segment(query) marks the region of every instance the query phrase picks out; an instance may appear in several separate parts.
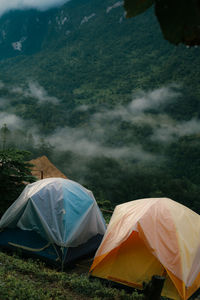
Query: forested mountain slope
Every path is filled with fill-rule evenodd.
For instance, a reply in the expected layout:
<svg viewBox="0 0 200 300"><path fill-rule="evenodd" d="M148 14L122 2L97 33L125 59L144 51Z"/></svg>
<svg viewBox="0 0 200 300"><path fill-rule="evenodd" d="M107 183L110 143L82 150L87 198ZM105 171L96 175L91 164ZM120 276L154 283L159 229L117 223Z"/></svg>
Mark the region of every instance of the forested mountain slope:
<svg viewBox="0 0 200 300"><path fill-rule="evenodd" d="M167 196L186 204L197 211L199 210L200 152L199 142L200 132L200 48L180 46L175 47L164 40L152 10L132 19L125 19L122 1L86 0L73 0L58 8L43 12L33 11L15 11L8 13L0 18L0 113L1 127L5 122L9 130L6 134L7 146L13 145L31 150L34 157L45 154L70 178L81 181L93 190L99 200L109 200L112 205L138 198L158 196Z"/></svg>
<svg viewBox="0 0 200 300"><path fill-rule="evenodd" d="M115 104L121 102L125 103L130 100L132 91L139 89L152 89L171 82L177 82L185 86L195 86L194 94L199 96L198 80L199 76L199 48L188 49L184 46L176 47L172 46L162 38L159 27L151 11L133 19L125 19L122 2L111 1L75 0L65 4L62 8L53 10L47 12L23 11L9 13L1 18L1 33L5 41L1 43L0 52L2 58L0 67L2 80L9 83L22 84L29 80L37 81L53 95L62 100L66 106L72 108L81 103L88 104L106 103ZM5 60L5 54L12 58ZM13 44L18 42L18 46Z"/></svg>

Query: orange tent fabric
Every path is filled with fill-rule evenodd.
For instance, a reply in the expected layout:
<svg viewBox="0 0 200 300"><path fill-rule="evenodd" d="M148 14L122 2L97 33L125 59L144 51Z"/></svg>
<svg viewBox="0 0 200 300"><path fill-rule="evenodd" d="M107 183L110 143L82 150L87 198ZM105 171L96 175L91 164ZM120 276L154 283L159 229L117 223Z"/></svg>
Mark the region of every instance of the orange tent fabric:
<svg viewBox="0 0 200 300"><path fill-rule="evenodd" d="M102 242L96 254L92 265L90 271L93 276L101 277L141 289L143 282L149 282L154 274L167 277L162 291L162 295L176 300L183 299L188 299L200 286L200 216L188 208L168 198L149 198L132 201L125 203L116 207Z"/></svg>

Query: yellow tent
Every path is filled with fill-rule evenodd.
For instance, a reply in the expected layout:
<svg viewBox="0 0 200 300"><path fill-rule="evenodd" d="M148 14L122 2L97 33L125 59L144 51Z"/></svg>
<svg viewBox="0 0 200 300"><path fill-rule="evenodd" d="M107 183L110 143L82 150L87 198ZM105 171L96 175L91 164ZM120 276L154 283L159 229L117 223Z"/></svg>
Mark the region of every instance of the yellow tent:
<svg viewBox="0 0 200 300"><path fill-rule="evenodd" d="M142 289L142 282L150 282L152 275L158 275L167 277L162 291L162 295L173 299L188 299L200 286L200 216L186 207L168 198L150 198L137 200L125 203L116 207L101 244L96 254L92 265L90 271L93 276L104 278L137 288Z"/></svg>

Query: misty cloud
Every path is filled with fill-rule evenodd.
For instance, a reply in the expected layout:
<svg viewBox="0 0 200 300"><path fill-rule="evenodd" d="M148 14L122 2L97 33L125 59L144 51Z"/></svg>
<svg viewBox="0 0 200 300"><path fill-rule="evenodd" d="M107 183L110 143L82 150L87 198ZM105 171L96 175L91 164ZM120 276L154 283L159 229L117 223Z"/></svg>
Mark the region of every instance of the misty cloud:
<svg viewBox="0 0 200 300"><path fill-rule="evenodd" d="M154 109L156 110L161 107L160 106L168 104L171 101L176 97L182 95L178 91L173 88L177 87L176 88L179 86L172 86L168 87L164 87L148 92L141 92L138 94L134 96L134 98L129 106L130 111L135 114L141 113L145 111L150 109Z"/></svg>
<svg viewBox="0 0 200 300"><path fill-rule="evenodd" d="M56 7L64 4L65 3L69 1L70 0L8 0L1 0L0 3L0 16L7 12L11 10L20 10L31 9L35 9L43 11L53 7Z"/></svg>
<svg viewBox="0 0 200 300"><path fill-rule="evenodd" d="M24 92L22 88L20 87L12 87L10 91L11 93L16 94L24 94Z"/></svg>
<svg viewBox="0 0 200 300"><path fill-rule="evenodd" d="M0 109L2 109L2 111L7 110L5 109L9 106L10 102L9 99L4 98L0 97Z"/></svg>
<svg viewBox="0 0 200 300"><path fill-rule="evenodd" d="M3 87L4 88L5 85L4 84L0 79L0 91Z"/></svg>
<svg viewBox="0 0 200 300"><path fill-rule="evenodd" d="M200 121L194 118L188 121L178 121L172 118L168 115L160 110L161 106L166 106L177 97L181 97L180 89L172 87L167 87L147 92L142 92L134 96L132 101L128 104L123 106L119 105L111 109L103 109L96 113L92 114L88 117L87 122L84 126L57 128L53 133L43 137L34 121L24 121L15 115L2 112L0 112L0 126L6 123L9 129L26 129L26 134L31 133L38 144L42 138L53 147L58 155L60 151L70 151L78 155L87 159L91 157L103 156L118 159L124 159L148 162L162 158L147 151L137 140L131 141L131 132L123 131L123 135L129 134L128 143L124 142L127 138L121 140L118 132L121 122L127 121L131 126L139 128L144 126L150 128L149 135L145 137L145 141L144 146L149 141L163 143L171 143L173 140L186 135L200 134ZM47 101L57 103L57 98L49 96L45 89L36 82L30 81L27 88L17 87L13 88L12 93L17 93L34 98L39 103L43 103ZM83 113L90 110L90 106L86 105L82 105L76 109ZM5 103L5 99L1 100ZM154 113L151 112L152 108Z"/></svg>
<svg viewBox="0 0 200 300"><path fill-rule="evenodd" d="M55 149L63 151L71 151L82 156L91 157L100 156L104 156L113 158L117 159L122 158L129 158L138 160L149 161L155 159L154 155L147 152L143 149L141 145L135 145L131 147L124 146L120 147L111 147L105 146L100 142L93 139L88 138L88 128L74 128L66 127L62 129L58 129L55 133L48 138L48 142L55 147ZM106 127L99 131L97 126L96 128L95 124L92 129L94 135L101 140L101 135L105 135L108 128Z"/></svg>
<svg viewBox="0 0 200 300"><path fill-rule="evenodd" d="M54 104L57 104L59 102L57 98L48 95L45 89L36 82L29 82L29 88L28 93L27 95L32 97L36 99L37 99L40 104L46 102L50 102Z"/></svg>
<svg viewBox="0 0 200 300"><path fill-rule="evenodd" d="M176 122L173 120L170 121L172 122L162 123L154 129L154 133L151 137L153 141L156 141L168 143L173 141L175 139L185 136L197 134L200 134L200 121L194 118L189 121L181 122Z"/></svg>
<svg viewBox="0 0 200 300"><path fill-rule="evenodd" d="M5 112L0 112L0 128L3 127L4 124L6 124L9 129L20 129L24 127L24 121L20 118L14 114L10 114Z"/></svg>
<svg viewBox="0 0 200 300"><path fill-rule="evenodd" d="M17 87L12 87L11 92L13 94L19 94L26 97L30 97L34 99L39 103L37 104L42 104L48 102L54 104L58 104L59 102L59 101L56 97L50 96L49 96L47 92L38 82L34 81L29 81L28 84L28 88L23 88L19 86Z"/></svg>
<svg viewBox="0 0 200 300"><path fill-rule="evenodd" d="M98 120L104 119L104 120L109 118L111 120L120 119L128 122L135 123L135 121L140 119L141 121L146 119L146 115L150 109L156 112L170 103L175 100L176 97L180 97L181 95L178 85L172 85L168 87L163 87L155 90L146 92L142 91L138 93L133 95L133 99L128 105L124 106L120 105L111 110L105 110L102 115L102 112L96 114L95 117Z"/></svg>
<svg viewBox="0 0 200 300"><path fill-rule="evenodd" d="M135 95L130 103L123 106L118 104L115 108L109 109L104 109L90 116L86 126L81 128L72 128L68 127L57 129L54 134L49 137L48 142L53 145L56 149L64 151L68 150L83 156L93 157L98 156L105 156L115 158L133 159L141 161L151 161L158 157L156 157L151 153L143 149L142 145L135 143L133 144L116 146L115 143L112 143L112 138L118 134L118 124L122 121L130 122L133 125L146 125L156 130L159 124L171 124L171 118L163 114L155 114L153 115L147 111L151 109L159 111L160 107L168 104L176 97L181 96L177 86L170 86L147 92L141 92ZM90 107L83 105L76 109L82 112L87 111ZM108 140L108 135L112 146L105 145L105 141Z"/></svg>
<svg viewBox="0 0 200 300"><path fill-rule="evenodd" d="M128 104L123 106L121 105L116 106L113 110L105 110L97 113L92 117L93 121L99 124L104 127L106 120L110 120L110 124L116 124L115 122L125 121L133 126L147 126L152 130L152 134L145 138L154 141L164 143L170 143L174 140L180 137L190 135L196 134L200 134L200 120L194 118L188 121L178 121L172 118L164 112L162 114L162 108L166 107L173 101L182 96L181 91L181 86L175 85L167 87L163 87L152 91L144 92L143 91L133 96L132 101Z"/></svg>
<svg viewBox="0 0 200 300"><path fill-rule="evenodd" d="M82 105L80 105L80 106L76 108L76 111L84 112L89 110L89 106L84 104Z"/></svg>

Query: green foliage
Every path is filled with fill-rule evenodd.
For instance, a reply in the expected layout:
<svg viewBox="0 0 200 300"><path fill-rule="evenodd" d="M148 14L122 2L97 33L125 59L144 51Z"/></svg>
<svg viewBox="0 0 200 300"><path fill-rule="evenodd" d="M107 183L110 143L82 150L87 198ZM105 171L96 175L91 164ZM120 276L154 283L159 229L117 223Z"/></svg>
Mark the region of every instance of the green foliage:
<svg viewBox="0 0 200 300"><path fill-rule="evenodd" d="M75 271L71 273L58 272L48 268L39 261L34 261L30 259L24 260L16 256L9 256L3 253L0 253L0 290L1 298L5 300L23 300L27 299L34 300L48 300L55 299L53 300L84 299L89 299L136 300L142 300L143 296L138 294L135 290L132 294L119 289L114 288L104 285L106 284L97 279L91 280L86 273L79 274Z"/></svg>
<svg viewBox="0 0 200 300"><path fill-rule="evenodd" d="M2 214L11 204L19 195L25 186L26 182L33 182L34 178L31 174L30 167L32 166L26 161L30 153L28 152L15 149L6 149L4 150L0 150L0 189L1 199L0 214Z"/></svg>

